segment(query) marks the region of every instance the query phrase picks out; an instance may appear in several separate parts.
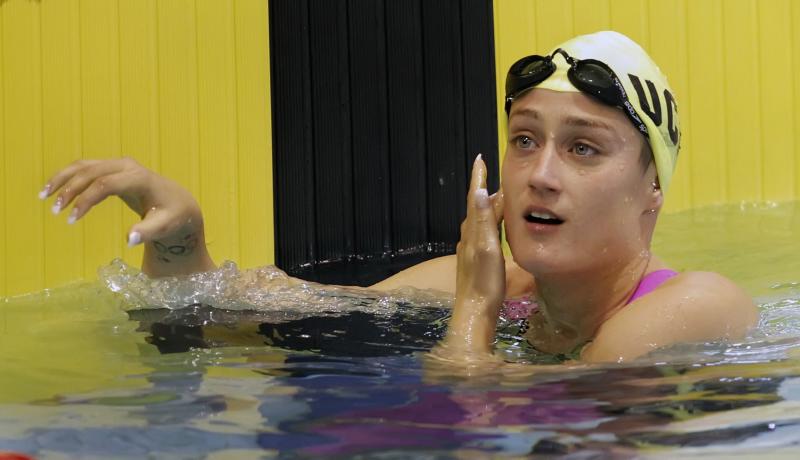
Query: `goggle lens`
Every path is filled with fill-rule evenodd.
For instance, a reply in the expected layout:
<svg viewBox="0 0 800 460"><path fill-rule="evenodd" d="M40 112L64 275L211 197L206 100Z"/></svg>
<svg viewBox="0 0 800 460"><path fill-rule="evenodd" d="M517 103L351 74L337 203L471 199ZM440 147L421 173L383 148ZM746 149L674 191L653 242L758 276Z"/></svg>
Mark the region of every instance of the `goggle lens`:
<svg viewBox="0 0 800 460"><path fill-rule="evenodd" d="M574 71L568 73L570 79L576 87L583 91L591 94L600 99L605 103L609 105L622 106L623 102L621 99L619 90L616 86L614 80L605 67L595 62L587 61L580 61L577 65Z"/></svg>
<svg viewBox="0 0 800 460"><path fill-rule="evenodd" d="M535 75L550 70L551 66L551 62L545 59L535 59L530 62L526 63L520 70L520 74L525 75Z"/></svg>

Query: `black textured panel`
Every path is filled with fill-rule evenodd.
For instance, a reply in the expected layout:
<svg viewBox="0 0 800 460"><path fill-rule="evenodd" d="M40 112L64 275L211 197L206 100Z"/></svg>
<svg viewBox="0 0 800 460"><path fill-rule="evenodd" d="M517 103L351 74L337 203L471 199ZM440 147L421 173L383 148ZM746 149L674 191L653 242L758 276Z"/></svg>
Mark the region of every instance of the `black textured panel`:
<svg viewBox="0 0 800 460"><path fill-rule="evenodd" d="M354 187L356 192L353 196L356 245L356 256L380 255L391 251L391 213L389 196L390 184L388 161L388 140L389 136L387 100L385 27L384 22L384 0L348 0L349 10L350 71L353 139L352 146Z"/></svg>
<svg viewBox="0 0 800 460"><path fill-rule="evenodd" d="M370 284L417 261L453 252L464 212L469 170L476 153L483 153L490 169L489 186L492 191L497 187L497 146L494 59L491 0L269 0L270 19L276 255L276 264L295 275L327 282Z"/></svg>
<svg viewBox="0 0 800 460"><path fill-rule="evenodd" d="M310 67L307 71L311 80L311 90L313 130L308 135L313 138L315 211L317 260L337 260L354 252L353 223L353 201L341 198L353 196L351 141L349 45L347 31L347 6L345 2L335 1L312 1L313 8L309 9Z"/></svg>
<svg viewBox="0 0 800 460"><path fill-rule="evenodd" d="M494 42L485 38L493 36L492 11L491 3L484 0L462 0L461 18L462 28L462 50L464 86L464 130L467 153L482 153L488 169L487 187L492 194L499 188L499 158L497 154L498 142L496 130L497 122L497 102L494 84L495 78ZM467 156L467 170L471 168L473 157ZM491 130L487 132L487 126L494 126ZM487 84L490 80L492 84L490 88Z"/></svg>
<svg viewBox="0 0 800 460"><path fill-rule="evenodd" d="M386 43L388 91L388 117L390 129L389 156L391 183L392 224L393 240L398 251L418 251L428 242L427 213L427 196L425 134L424 105L425 101L420 0L395 0L386 2Z"/></svg>
<svg viewBox="0 0 800 460"><path fill-rule="evenodd" d="M429 190L429 237L436 242L449 242L457 232L465 214L463 202L466 189L466 159L475 154L466 151L464 134L462 46L461 42L460 5L458 0L438 0L433 2L423 1L423 25L426 104L425 108L426 126L427 179Z"/></svg>
<svg viewBox="0 0 800 460"><path fill-rule="evenodd" d="M310 92L309 64L308 5L306 0L270 1L270 24L272 109L274 117L272 121L273 146L273 176L275 220L276 260L297 264L316 259L314 217L314 166L312 152L312 140L314 136L311 119L312 111Z"/></svg>

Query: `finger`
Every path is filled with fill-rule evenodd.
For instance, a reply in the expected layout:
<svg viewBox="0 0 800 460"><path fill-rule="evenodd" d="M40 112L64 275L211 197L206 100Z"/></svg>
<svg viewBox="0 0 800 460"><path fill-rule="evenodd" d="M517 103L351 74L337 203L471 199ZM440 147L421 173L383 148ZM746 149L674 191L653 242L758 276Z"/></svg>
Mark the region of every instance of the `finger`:
<svg viewBox="0 0 800 460"><path fill-rule="evenodd" d="M502 189L490 196L495 217L496 224L498 225L502 222L503 218L504 206L504 195Z"/></svg>
<svg viewBox="0 0 800 460"><path fill-rule="evenodd" d="M486 192L486 166L482 159L482 155L478 154L473 164L470 185L468 195L468 206L467 213L469 218L470 210L477 206L484 207L488 205L488 192Z"/></svg>
<svg viewBox="0 0 800 460"><path fill-rule="evenodd" d="M489 243L488 247L492 247L493 242L499 241L497 226L497 215L495 211L495 204L497 200L497 194L489 196L486 188L482 187L474 191L475 205L473 209L473 214L469 219L472 223L470 231L474 233L481 245L485 245Z"/></svg>
<svg viewBox="0 0 800 460"><path fill-rule="evenodd" d="M476 208L475 223L473 230L481 242L485 244L490 242L489 246L493 243L499 241L498 225L494 209L489 202L490 200L487 196L486 201L488 205L482 208Z"/></svg>
<svg viewBox="0 0 800 460"><path fill-rule="evenodd" d="M68 223L73 223L85 215L93 207L110 196L115 195L121 195L129 191L136 186L134 178L129 174L125 172L119 172L95 178L75 199L75 203L68 219Z"/></svg>
<svg viewBox="0 0 800 460"><path fill-rule="evenodd" d="M132 226L129 233L128 238L129 246L133 246L142 242L154 241L174 234L184 222L173 213L167 209L159 208L154 208L147 213L142 221ZM185 235L187 241L192 240L196 241L196 234Z"/></svg>
<svg viewBox="0 0 800 460"><path fill-rule="evenodd" d="M99 162L99 160L77 160L60 170L49 179L42 190L39 194L39 199L45 199L61 188L72 176L82 169Z"/></svg>
<svg viewBox="0 0 800 460"><path fill-rule="evenodd" d="M78 171L64 184L61 191L56 198L53 208L53 212L57 214L68 206L75 198L83 193L91 186L105 186L110 181L114 181L109 177L122 170L122 165L117 161L103 161L89 165Z"/></svg>

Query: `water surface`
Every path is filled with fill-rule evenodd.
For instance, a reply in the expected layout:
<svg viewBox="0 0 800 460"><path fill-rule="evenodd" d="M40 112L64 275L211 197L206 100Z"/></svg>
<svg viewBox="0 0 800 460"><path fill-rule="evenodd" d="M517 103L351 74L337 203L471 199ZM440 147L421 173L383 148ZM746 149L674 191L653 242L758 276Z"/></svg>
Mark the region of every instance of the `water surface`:
<svg viewBox="0 0 800 460"><path fill-rule="evenodd" d="M104 268L103 279L117 290L129 287L127 299L99 282L7 299L0 309L0 450L23 452L42 458L301 458L309 457L410 458L516 457L533 453L558 458L718 458L798 455L800 428L800 203L711 207L661 217L653 250L678 270L716 270L735 280L754 296L762 311L761 326L743 343L692 344L659 351L634 364L553 368L522 367L462 370L422 357L445 330L449 298L407 290L384 295L293 285L269 267L247 273L245 281L231 263L212 276L183 283L149 283L118 263ZM501 345L508 361L527 361L526 351L509 340Z"/></svg>

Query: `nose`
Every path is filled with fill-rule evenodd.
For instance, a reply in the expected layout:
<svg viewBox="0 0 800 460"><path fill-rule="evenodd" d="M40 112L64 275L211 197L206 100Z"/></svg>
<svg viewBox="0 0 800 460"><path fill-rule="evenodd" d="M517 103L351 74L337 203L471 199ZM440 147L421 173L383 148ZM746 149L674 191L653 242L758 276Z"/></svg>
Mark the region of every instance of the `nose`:
<svg viewBox="0 0 800 460"><path fill-rule="evenodd" d="M537 154L533 156L531 167L528 177L528 185L537 192L542 193L553 193L561 190L560 178L559 173L561 161L556 148L552 142L548 142Z"/></svg>

